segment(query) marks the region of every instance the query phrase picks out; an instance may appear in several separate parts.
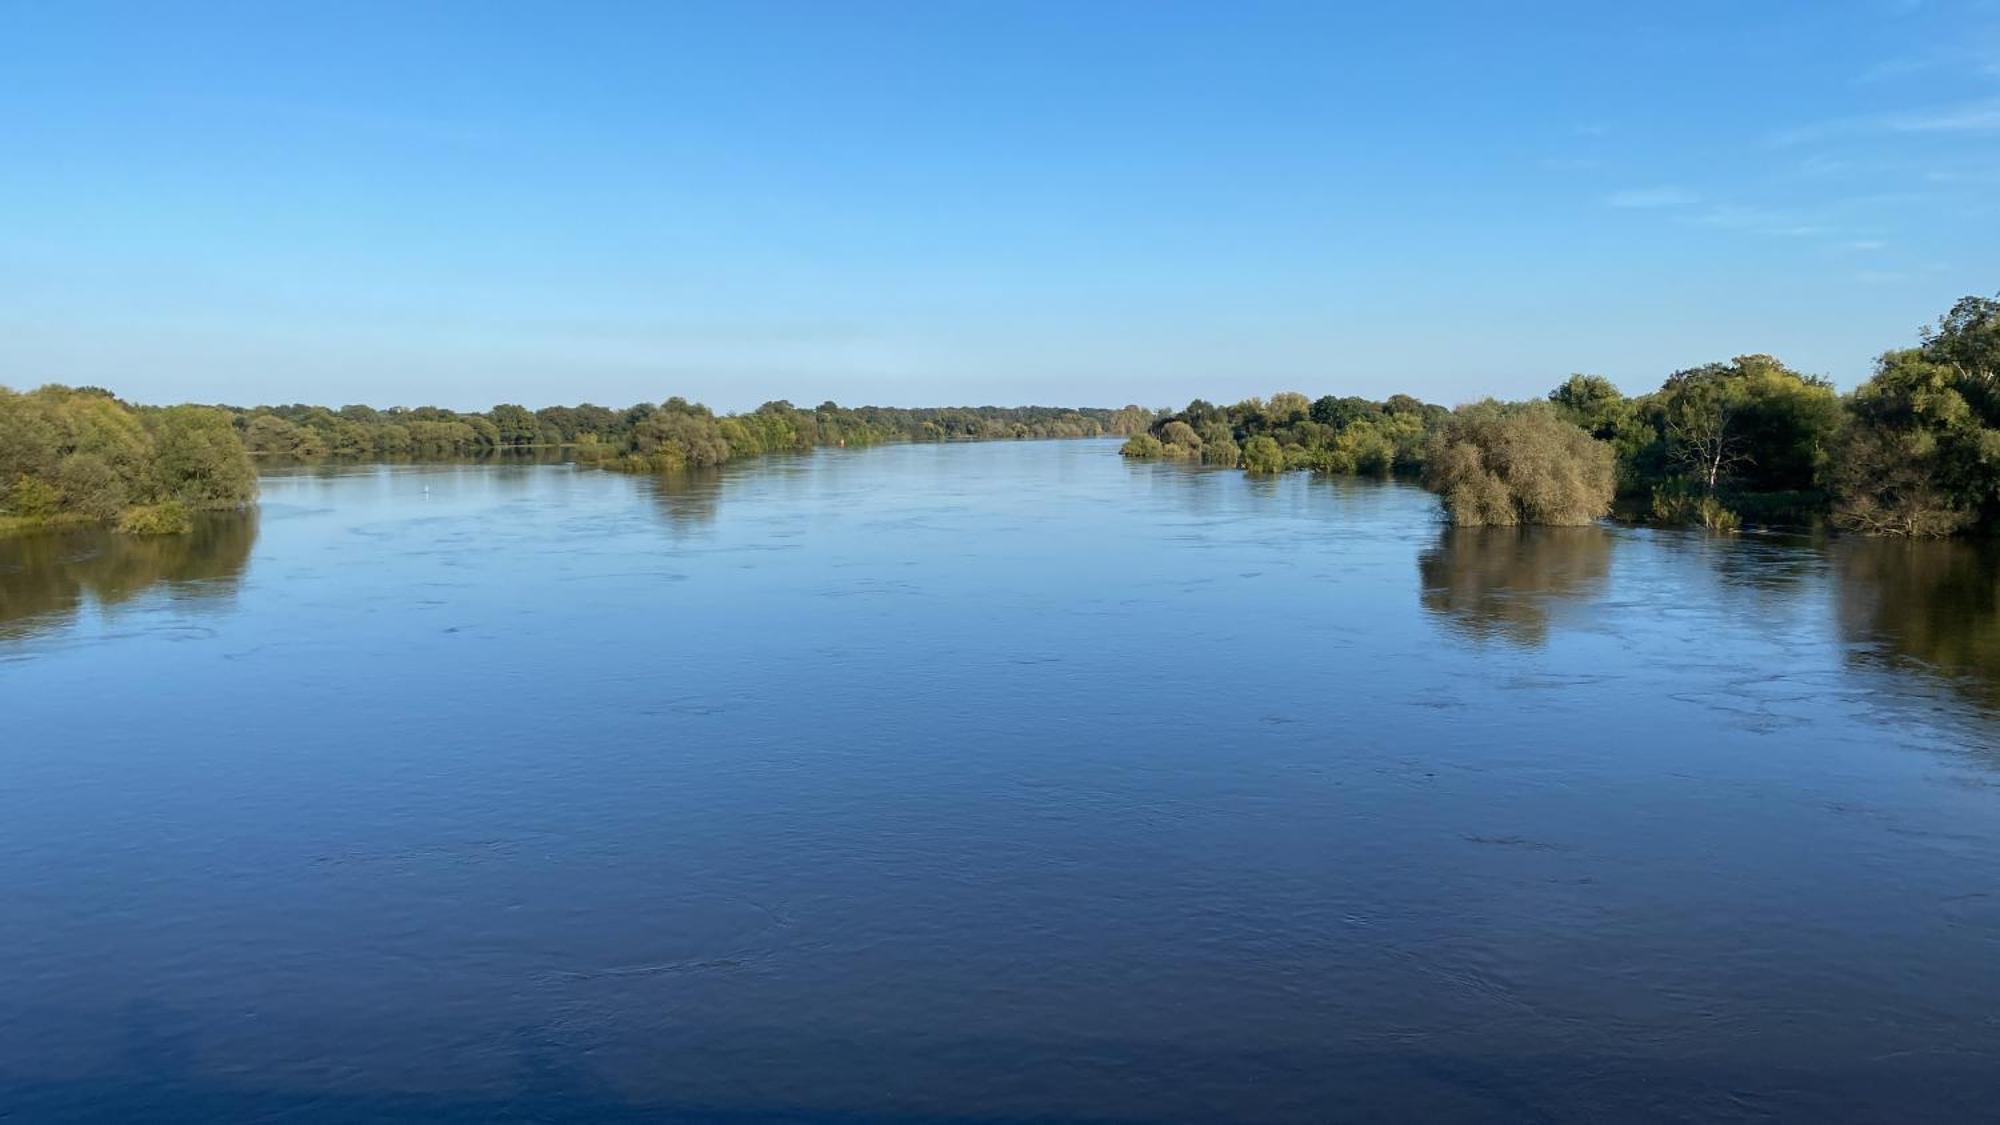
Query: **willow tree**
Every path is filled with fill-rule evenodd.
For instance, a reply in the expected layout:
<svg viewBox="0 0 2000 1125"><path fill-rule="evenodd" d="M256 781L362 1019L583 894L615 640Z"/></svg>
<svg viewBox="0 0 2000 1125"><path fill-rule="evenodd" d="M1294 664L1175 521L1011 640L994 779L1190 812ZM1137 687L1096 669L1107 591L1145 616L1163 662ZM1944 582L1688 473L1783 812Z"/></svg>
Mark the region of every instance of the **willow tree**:
<svg viewBox="0 0 2000 1125"><path fill-rule="evenodd" d="M1425 482L1439 496L1452 523L1469 526L1531 524L1586 525L1608 514L1616 487L1611 446L1592 438L1544 402L1510 406L1488 401L1458 409L1433 437L1426 459Z"/></svg>

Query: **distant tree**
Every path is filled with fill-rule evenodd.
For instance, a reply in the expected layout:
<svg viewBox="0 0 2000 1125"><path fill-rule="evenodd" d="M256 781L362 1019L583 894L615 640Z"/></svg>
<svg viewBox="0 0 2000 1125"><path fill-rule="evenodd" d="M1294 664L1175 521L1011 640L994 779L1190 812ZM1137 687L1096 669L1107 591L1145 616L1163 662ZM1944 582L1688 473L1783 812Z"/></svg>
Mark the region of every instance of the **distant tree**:
<svg viewBox="0 0 2000 1125"><path fill-rule="evenodd" d="M151 470L161 499L177 501L195 510L236 507L254 500L257 490L255 470L225 411L205 407L177 406L161 411L154 429L155 450Z"/></svg>
<svg viewBox="0 0 2000 1125"><path fill-rule="evenodd" d="M258 414L251 417L244 431L242 441L252 453L289 455L298 453L301 443L300 427L274 414Z"/></svg>
<svg viewBox="0 0 2000 1125"><path fill-rule="evenodd" d="M1198 454L1203 444L1202 439L1190 425L1183 421L1175 420L1164 423L1158 434L1167 456L1192 456Z"/></svg>
<svg viewBox="0 0 2000 1125"><path fill-rule="evenodd" d="M1310 417L1314 422L1338 430L1363 417L1382 412L1380 406L1368 400L1356 397L1338 398L1328 394L1315 401L1310 408Z"/></svg>
<svg viewBox="0 0 2000 1125"><path fill-rule="evenodd" d="M1615 440L1632 415L1631 404L1611 381L1599 375L1574 374L1546 396L1565 418L1601 440Z"/></svg>
<svg viewBox="0 0 2000 1125"><path fill-rule="evenodd" d="M1265 414L1269 424L1274 427L1288 426L1308 418L1310 410L1310 401L1305 395L1294 392L1280 392L1272 396L1265 408Z"/></svg>
<svg viewBox="0 0 2000 1125"><path fill-rule="evenodd" d="M619 434L623 423L618 413L606 407L585 403L575 408L572 413L574 425L566 440L574 440L584 434L594 434L603 439L609 439Z"/></svg>
<svg viewBox="0 0 2000 1125"><path fill-rule="evenodd" d="M1214 440L1205 441L1201 448L1200 457L1202 464L1236 469L1241 462L1242 455L1239 446L1227 436Z"/></svg>
<svg viewBox="0 0 2000 1125"><path fill-rule="evenodd" d="M488 416L495 429L497 445L509 447L529 446L535 444L540 434L540 423L534 414L522 406L514 404L501 404L493 407Z"/></svg>
<svg viewBox="0 0 2000 1125"><path fill-rule="evenodd" d="M1270 435L1258 435L1250 438L1241 448L1241 461L1243 468L1254 473L1276 473L1284 471L1286 464L1283 448Z"/></svg>
<svg viewBox="0 0 2000 1125"><path fill-rule="evenodd" d="M1108 431L1115 435L1129 435L1143 432L1151 425L1154 416L1153 412L1137 405L1128 405L1113 412L1107 424Z"/></svg>
<svg viewBox="0 0 2000 1125"><path fill-rule="evenodd" d="M1186 409L1181 412L1180 418L1199 431L1212 424L1220 424L1227 425L1228 420L1226 412L1213 404L1201 399L1195 399L1189 403Z"/></svg>

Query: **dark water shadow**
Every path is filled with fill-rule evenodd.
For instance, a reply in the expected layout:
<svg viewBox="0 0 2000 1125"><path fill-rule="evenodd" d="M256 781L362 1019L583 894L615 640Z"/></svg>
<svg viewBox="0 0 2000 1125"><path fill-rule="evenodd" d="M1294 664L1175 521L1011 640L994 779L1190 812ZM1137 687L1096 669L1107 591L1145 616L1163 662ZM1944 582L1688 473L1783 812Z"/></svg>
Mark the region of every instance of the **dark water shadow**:
<svg viewBox="0 0 2000 1125"><path fill-rule="evenodd" d="M1833 549L1841 633L1850 646L1847 659L1861 666L1905 672L1915 670L1986 711L2000 711L2000 544L1951 541L1921 542L1878 539L1846 539Z"/></svg>
<svg viewBox="0 0 2000 1125"><path fill-rule="evenodd" d="M388 454L326 454L314 456L300 456L289 454L264 454L256 456L255 465L260 475L291 475L333 478L380 466L428 466L432 465L517 466L555 465L574 462L572 451L558 445L496 448L459 452L419 452Z"/></svg>
<svg viewBox="0 0 2000 1125"><path fill-rule="evenodd" d="M508 1074L484 1088L448 1093L372 1089L362 1074L330 1064L341 1088L264 1084L204 1061L200 1032L189 1014L143 1001L124 1012L125 1048L105 1073L56 1079L0 1078L0 1105L12 1121L538 1122L747 1121L908 1122L1223 1120L1520 1122L1527 1121L1983 1121L2000 1085L1980 1057L1902 1053L1809 1066L1648 1051L1534 1050L1495 1044L1493 1051L1327 1045L1178 1044L1151 1038L1079 1042L1059 1036L896 1036L860 1031L835 1038L784 1029L724 1031L663 1053L647 1094L621 1089L586 1052L550 1026L528 1026L486 1044ZM671 1087L710 1090L709 1098L675 1097ZM714 1092L731 1086L738 1092L717 1102Z"/></svg>
<svg viewBox="0 0 2000 1125"><path fill-rule="evenodd" d="M1545 644L1554 612L1563 603L1601 594L1610 568L1616 537L1601 527L1447 528L1442 529L1435 544L1418 556L1422 606L1449 632L1474 641L1501 641L1525 647Z"/></svg>
<svg viewBox="0 0 2000 1125"><path fill-rule="evenodd" d="M114 608L162 587L184 607L197 610L224 608L236 593L258 534L258 515L251 511L200 515L189 535L133 537L98 527L0 538L0 640L21 639L69 623L86 604Z"/></svg>

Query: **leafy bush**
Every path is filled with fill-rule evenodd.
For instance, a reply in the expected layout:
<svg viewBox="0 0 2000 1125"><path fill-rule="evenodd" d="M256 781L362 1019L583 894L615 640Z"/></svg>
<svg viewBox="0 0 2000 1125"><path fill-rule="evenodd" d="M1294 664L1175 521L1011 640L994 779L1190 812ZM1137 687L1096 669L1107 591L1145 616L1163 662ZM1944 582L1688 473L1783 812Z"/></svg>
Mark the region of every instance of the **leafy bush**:
<svg viewBox="0 0 2000 1125"><path fill-rule="evenodd" d="M1163 444L1156 438L1149 434L1132 435L1121 447L1121 454L1125 457L1144 460L1157 459L1163 457Z"/></svg>
<svg viewBox="0 0 2000 1125"><path fill-rule="evenodd" d="M1432 440L1427 459L1426 484L1439 494L1452 522L1467 526L1529 524L1575 525L1591 523L1608 513L1615 489L1612 450L1541 403L1509 407L1490 401L1459 409Z"/></svg>
<svg viewBox="0 0 2000 1125"><path fill-rule="evenodd" d="M179 500L169 500L158 504L135 507L127 510L117 521L116 530L122 534L143 536L188 534L193 530L193 518L187 506Z"/></svg>
<svg viewBox="0 0 2000 1125"><path fill-rule="evenodd" d="M1201 450L1202 464L1230 468L1237 468L1241 461L1241 448L1232 440L1223 438L1205 442Z"/></svg>
<svg viewBox="0 0 2000 1125"><path fill-rule="evenodd" d="M1245 469L1254 473L1278 473L1284 471L1286 464L1284 449L1269 435L1259 435L1249 439L1242 447L1241 462Z"/></svg>
<svg viewBox="0 0 2000 1125"><path fill-rule="evenodd" d="M1191 426L1184 422L1176 420L1165 423L1158 436L1164 446L1177 446L1191 453L1199 450L1203 444L1202 439Z"/></svg>

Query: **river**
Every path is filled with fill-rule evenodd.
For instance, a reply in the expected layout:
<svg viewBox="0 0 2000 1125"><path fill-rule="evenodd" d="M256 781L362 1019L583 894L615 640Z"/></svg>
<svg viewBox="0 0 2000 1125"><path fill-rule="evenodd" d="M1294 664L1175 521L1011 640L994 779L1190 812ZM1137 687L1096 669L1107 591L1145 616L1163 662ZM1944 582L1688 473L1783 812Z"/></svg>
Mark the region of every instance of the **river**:
<svg viewBox="0 0 2000 1125"><path fill-rule="evenodd" d="M1974 547L1606 528L1450 532L1412 485L1124 463L1104 440L829 450L662 481L545 465L304 467L266 476L258 512L208 519L190 539L130 541L99 532L0 540L0 952L0 1106L27 1120L973 1119L1208 1120L1972 1120L1989 1118L2000 1078L2000 555Z"/></svg>

